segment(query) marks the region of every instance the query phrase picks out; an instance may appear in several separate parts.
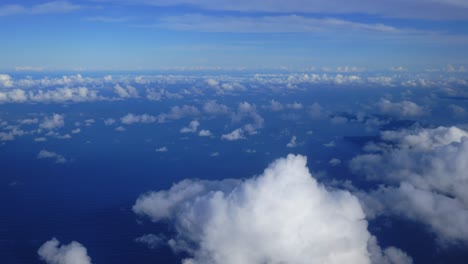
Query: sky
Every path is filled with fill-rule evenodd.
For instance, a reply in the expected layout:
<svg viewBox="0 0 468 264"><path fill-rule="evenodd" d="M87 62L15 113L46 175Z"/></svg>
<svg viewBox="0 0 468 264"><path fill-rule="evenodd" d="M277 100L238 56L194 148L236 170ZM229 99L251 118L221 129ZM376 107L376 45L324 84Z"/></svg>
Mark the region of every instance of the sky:
<svg viewBox="0 0 468 264"><path fill-rule="evenodd" d="M0 2L0 204L0 263L17 264L165 263L170 264L342 264L403 264L436 263L465 264L468 257L468 6L467 0L319 0L315 1L295 0L114 0L4 1Z"/></svg>
<svg viewBox="0 0 468 264"><path fill-rule="evenodd" d="M222 1L206 0L199 1L185 0L170 1L160 0L150 0L24 1L6 1L0 4L0 33L3 37L0 46L0 69L5 71L24 70L43 70L56 71L79 70L115 70L208 69L315 69L345 67L370 70L386 70L399 67L418 70L464 66L468 58L468 4L462 0L444 0L372 1L368 0L334 1L319 0L315 1L295 0L285 2L277 0Z"/></svg>

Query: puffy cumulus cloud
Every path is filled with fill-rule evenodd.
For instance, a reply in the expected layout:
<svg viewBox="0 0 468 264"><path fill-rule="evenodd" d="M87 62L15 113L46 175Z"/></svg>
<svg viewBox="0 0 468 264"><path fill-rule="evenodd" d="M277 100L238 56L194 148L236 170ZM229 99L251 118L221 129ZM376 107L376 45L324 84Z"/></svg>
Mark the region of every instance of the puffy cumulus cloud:
<svg viewBox="0 0 468 264"><path fill-rule="evenodd" d="M81 244L75 241L74 241L67 245L60 245L60 243L55 237L42 245L38 250L38 254L42 260L49 264L91 264L91 259L87 253L87 249Z"/></svg>
<svg viewBox="0 0 468 264"><path fill-rule="evenodd" d="M405 101L393 103L389 100L385 99L382 98L377 104L377 106L382 112L386 114L404 117L415 117L424 115L425 112L423 108L413 102L404 100Z"/></svg>
<svg viewBox="0 0 468 264"><path fill-rule="evenodd" d="M390 259L387 255L398 257L398 253L405 254L396 249L382 252L368 231L364 213L357 198L348 192L339 190L329 190L315 180L310 174L306 165L306 158L302 156L288 155L287 157L274 161L260 176L245 180L200 181L184 180L174 185L168 190L153 192L140 196L133 207L134 212L140 215L149 217L153 222L168 221L175 227L176 235L167 242L174 250L186 252L190 257L182 261L185 264L210 263L236 264L241 263L371 263L373 254L377 254L376 259Z"/></svg>
<svg viewBox="0 0 468 264"><path fill-rule="evenodd" d="M203 111L208 114L217 115L227 114L229 113L229 109L226 105L220 104L213 100L210 100L203 105Z"/></svg>
<svg viewBox="0 0 468 264"><path fill-rule="evenodd" d="M72 102L81 102L103 100L104 98L99 96L97 91L93 90L89 90L88 88L84 87L78 87L76 88L61 88L54 90L44 91L40 90L35 93L32 92L28 93L29 100L35 102L65 102L69 101Z"/></svg>
<svg viewBox="0 0 468 264"><path fill-rule="evenodd" d="M238 111L232 115L232 120L235 122L239 122L244 119L248 118L252 121L251 122L244 125L243 130L251 135L256 134L258 133L258 129L262 128L264 124L264 118L257 113L256 106L245 101L238 104Z"/></svg>
<svg viewBox="0 0 468 264"><path fill-rule="evenodd" d="M406 130L395 132L384 132L381 137L383 142L372 145L366 149L372 153L357 156L351 160L350 167L353 172L366 176L369 180L378 181L384 183L381 187L366 194L362 193L362 199L367 209L369 216L387 215L398 215L406 218L424 223L435 233L442 242L464 241L468 243L468 230L465 225L468 220L468 156L468 132L456 127L440 127L433 129L426 129Z"/></svg>
<svg viewBox="0 0 468 264"><path fill-rule="evenodd" d="M66 163L67 161L63 156L54 152L49 151L45 150L42 150L38 153L37 158L38 159L51 159L55 160L55 163Z"/></svg>
<svg viewBox="0 0 468 264"><path fill-rule="evenodd" d="M182 133L196 133L200 124L199 121L195 120L192 120L187 127L183 127L180 131Z"/></svg>
<svg viewBox="0 0 468 264"><path fill-rule="evenodd" d="M156 116L148 115L150 114L135 115L131 113L129 113L121 118L121 123L128 125L130 125L136 123L146 123L144 124L152 123L156 122L158 120Z"/></svg>
<svg viewBox="0 0 468 264"><path fill-rule="evenodd" d="M200 111L194 106L186 105L182 105L184 106L176 106L172 107L168 113L163 113L157 116L158 120L159 123L163 123L172 120L178 120L185 117L190 116L196 116L200 114Z"/></svg>
<svg viewBox="0 0 468 264"><path fill-rule="evenodd" d="M0 92L0 103L19 103L26 102L28 99L26 92L20 89L15 89L13 90L4 92Z"/></svg>
<svg viewBox="0 0 468 264"><path fill-rule="evenodd" d="M84 102L91 101L104 100L105 98L98 95L98 92L94 90L90 90L85 87L78 87L76 88L60 88L53 90L47 90L29 91L27 92L21 89L16 89L4 92L0 92L0 103L12 103L35 102L39 102L48 103L52 102L56 103L67 102Z"/></svg>
<svg viewBox="0 0 468 264"><path fill-rule="evenodd" d="M53 115L49 117L45 117L43 121L39 124L39 127L42 129L53 130L64 126L65 122L64 121L64 116L59 114L53 114Z"/></svg>
<svg viewBox="0 0 468 264"><path fill-rule="evenodd" d="M245 131L241 128L238 128L229 133L225 134L222 135L221 138L222 139L230 141L234 141L238 140L245 139L244 132Z"/></svg>
<svg viewBox="0 0 468 264"><path fill-rule="evenodd" d="M10 75L6 74L0 74L0 87L5 88L9 88L13 86L13 80Z"/></svg>
<svg viewBox="0 0 468 264"><path fill-rule="evenodd" d="M207 137L212 136L212 132L209 130L207 130L203 129L199 131L198 135L202 137Z"/></svg>
<svg viewBox="0 0 468 264"><path fill-rule="evenodd" d="M114 91L119 97L124 98L136 98L138 97L138 93L136 89L137 88L131 87L133 86L127 85L125 88L117 84L114 87Z"/></svg>

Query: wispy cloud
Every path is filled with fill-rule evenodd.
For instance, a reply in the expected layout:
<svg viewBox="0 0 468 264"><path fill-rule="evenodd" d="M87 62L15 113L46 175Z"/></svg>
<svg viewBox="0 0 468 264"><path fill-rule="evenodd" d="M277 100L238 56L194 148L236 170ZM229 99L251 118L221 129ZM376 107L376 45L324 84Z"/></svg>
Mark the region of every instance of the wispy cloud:
<svg viewBox="0 0 468 264"><path fill-rule="evenodd" d="M56 14L72 12L83 8L83 6L72 3L68 1L50 1L45 3L28 6L24 5L14 4L0 5L0 16L22 15L26 14L27 15Z"/></svg>

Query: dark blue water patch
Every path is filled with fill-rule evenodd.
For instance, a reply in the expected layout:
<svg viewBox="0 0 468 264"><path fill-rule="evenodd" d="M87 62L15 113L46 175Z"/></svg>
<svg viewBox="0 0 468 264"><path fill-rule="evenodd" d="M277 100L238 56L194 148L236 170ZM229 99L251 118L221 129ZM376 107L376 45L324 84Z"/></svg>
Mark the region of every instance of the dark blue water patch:
<svg viewBox="0 0 468 264"><path fill-rule="evenodd" d="M393 246L401 249L410 255L413 259L415 263L453 263L460 264L465 263L468 258L468 252L464 243L446 245L439 243L435 234L426 225L406 219L395 217L380 217L369 222L369 231L377 237L382 248Z"/></svg>

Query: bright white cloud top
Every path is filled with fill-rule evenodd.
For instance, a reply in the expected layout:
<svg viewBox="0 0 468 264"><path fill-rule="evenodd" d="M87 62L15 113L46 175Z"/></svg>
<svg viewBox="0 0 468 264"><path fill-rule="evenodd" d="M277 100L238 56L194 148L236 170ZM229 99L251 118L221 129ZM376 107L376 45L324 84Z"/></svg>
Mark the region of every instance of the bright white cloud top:
<svg viewBox="0 0 468 264"><path fill-rule="evenodd" d="M408 263L412 260L402 252L393 248L382 253L375 240L368 231L364 213L357 198L348 192L339 190L329 190L315 180L310 174L306 165L306 157L302 156L288 155L287 157L274 161L260 176L245 180L199 181L185 180L174 185L171 189L145 194L138 199L133 207L134 212L140 215L149 217L153 222L168 221L174 225L177 235L167 242L174 250L187 252L191 257L183 261L184 264L208 263L210 264L265 263L370 263L375 260L381 263L392 263L391 259L398 259ZM401 257L386 256L387 252Z"/></svg>

